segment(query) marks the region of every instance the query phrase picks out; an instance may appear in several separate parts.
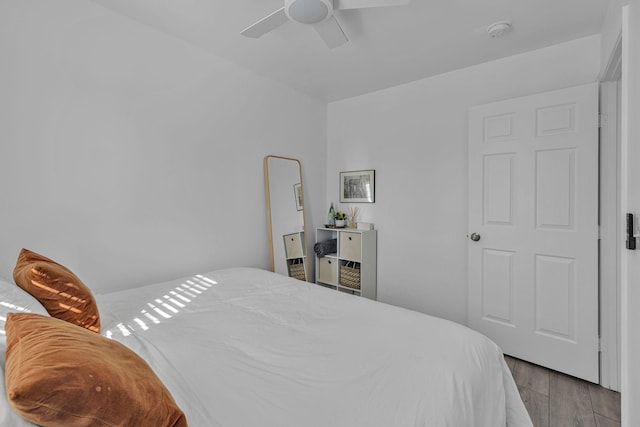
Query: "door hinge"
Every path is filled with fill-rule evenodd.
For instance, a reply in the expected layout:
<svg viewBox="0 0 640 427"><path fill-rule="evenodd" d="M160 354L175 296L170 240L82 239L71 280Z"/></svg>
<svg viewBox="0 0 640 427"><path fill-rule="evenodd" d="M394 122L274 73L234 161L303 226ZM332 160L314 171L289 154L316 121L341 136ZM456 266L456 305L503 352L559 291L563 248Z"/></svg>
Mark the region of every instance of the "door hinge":
<svg viewBox="0 0 640 427"><path fill-rule="evenodd" d="M601 128L607 126L608 122L608 117L606 114L598 113L598 127Z"/></svg>

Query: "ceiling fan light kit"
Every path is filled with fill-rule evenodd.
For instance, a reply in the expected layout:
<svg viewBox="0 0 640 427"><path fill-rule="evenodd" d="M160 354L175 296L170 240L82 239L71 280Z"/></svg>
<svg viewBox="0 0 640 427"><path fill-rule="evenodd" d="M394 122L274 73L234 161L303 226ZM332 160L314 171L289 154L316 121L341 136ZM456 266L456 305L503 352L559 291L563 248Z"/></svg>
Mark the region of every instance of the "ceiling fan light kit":
<svg viewBox="0 0 640 427"><path fill-rule="evenodd" d="M412 0L284 0L284 6L241 31L242 35L253 38L257 38L287 22L291 21L312 26L330 49L339 46L349 41L339 23L335 18L333 11L345 9L359 9L375 7L407 5Z"/></svg>
<svg viewBox="0 0 640 427"><path fill-rule="evenodd" d="M333 12L333 2L329 0L285 0L285 12L288 18L296 22L304 24L314 24L319 23L329 18Z"/></svg>

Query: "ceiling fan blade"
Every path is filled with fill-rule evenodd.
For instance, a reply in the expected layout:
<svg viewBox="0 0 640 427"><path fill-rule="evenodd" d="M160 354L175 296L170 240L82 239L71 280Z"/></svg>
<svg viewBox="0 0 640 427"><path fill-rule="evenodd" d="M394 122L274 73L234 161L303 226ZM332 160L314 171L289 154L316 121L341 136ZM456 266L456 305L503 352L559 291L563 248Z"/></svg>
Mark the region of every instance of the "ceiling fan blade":
<svg viewBox="0 0 640 427"><path fill-rule="evenodd" d="M379 7L395 6L399 6L409 4L411 0L333 0L333 6L334 10L357 9Z"/></svg>
<svg viewBox="0 0 640 427"><path fill-rule="evenodd" d="M283 7L260 20L243 30L241 34L248 37L257 38L270 31L285 23L289 20L286 15Z"/></svg>
<svg viewBox="0 0 640 427"><path fill-rule="evenodd" d="M330 18L318 24L314 24L313 26L320 36L324 41L329 48L334 48L343 44L347 42L348 40L337 20L332 15Z"/></svg>

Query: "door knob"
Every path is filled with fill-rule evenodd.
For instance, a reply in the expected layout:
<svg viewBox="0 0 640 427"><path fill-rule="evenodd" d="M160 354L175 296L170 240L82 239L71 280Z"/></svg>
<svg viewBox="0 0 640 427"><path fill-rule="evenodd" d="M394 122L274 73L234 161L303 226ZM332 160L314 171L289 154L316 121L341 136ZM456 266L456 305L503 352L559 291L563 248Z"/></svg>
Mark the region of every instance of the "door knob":
<svg viewBox="0 0 640 427"><path fill-rule="evenodd" d="M481 237L480 234L476 233L472 233L470 236L470 239L475 242L479 241Z"/></svg>

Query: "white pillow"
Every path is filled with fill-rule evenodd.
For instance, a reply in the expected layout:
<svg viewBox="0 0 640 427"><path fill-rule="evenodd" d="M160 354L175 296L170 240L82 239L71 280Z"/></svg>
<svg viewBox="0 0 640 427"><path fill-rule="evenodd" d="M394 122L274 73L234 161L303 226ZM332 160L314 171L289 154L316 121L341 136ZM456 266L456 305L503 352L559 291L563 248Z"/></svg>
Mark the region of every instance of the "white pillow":
<svg viewBox="0 0 640 427"><path fill-rule="evenodd" d="M40 302L15 284L0 277L0 348L4 348L6 337L4 327L7 312L29 312L41 314L48 316L47 312Z"/></svg>

